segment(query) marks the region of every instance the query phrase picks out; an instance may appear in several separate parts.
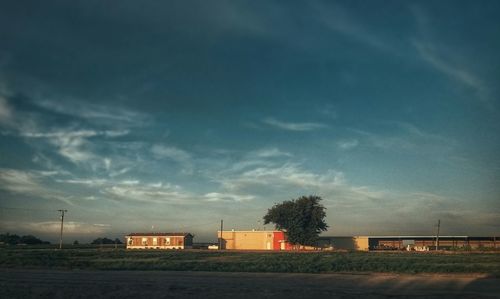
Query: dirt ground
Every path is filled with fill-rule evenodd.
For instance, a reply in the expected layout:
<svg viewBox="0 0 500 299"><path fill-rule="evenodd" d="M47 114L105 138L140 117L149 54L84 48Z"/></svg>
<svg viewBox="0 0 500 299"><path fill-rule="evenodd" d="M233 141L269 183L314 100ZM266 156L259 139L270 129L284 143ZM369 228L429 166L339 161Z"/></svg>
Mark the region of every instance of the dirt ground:
<svg viewBox="0 0 500 299"><path fill-rule="evenodd" d="M500 279L474 275L415 275L383 274L302 274L191 272L149 271L74 271L52 270L0 269L0 298L276 298L432 298L500 298Z"/></svg>

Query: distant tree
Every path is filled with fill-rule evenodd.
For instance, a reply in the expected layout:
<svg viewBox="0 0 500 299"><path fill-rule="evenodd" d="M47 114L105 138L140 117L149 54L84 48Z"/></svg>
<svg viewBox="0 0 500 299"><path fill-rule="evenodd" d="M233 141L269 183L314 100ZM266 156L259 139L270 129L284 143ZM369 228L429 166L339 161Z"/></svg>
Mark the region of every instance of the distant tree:
<svg viewBox="0 0 500 299"><path fill-rule="evenodd" d="M19 243L20 238L18 235L14 234L7 233L5 234L1 234L0 237L0 242L4 243L5 244L14 245Z"/></svg>
<svg viewBox="0 0 500 299"><path fill-rule="evenodd" d="M32 235L25 235L20 238L19 243L23 244L34 245L40 244L44 244L48 243L41 240Z"/></svg>
<svg viewBox="0 0 500 299"><path fill-rule="evenodd" d="M114 244L114 241L110 239L106 238L98 238L94 240L90 243L94 245L105 244Z"/></svg>
<svg viewBox="0 0 500 299"><path fill-rule="evenodd" d="M50 242L44 241L41 240L32 235L27 235L21 236L21 237L15 234L11 234L8 233L4 234L0 234L0 242L6 244L12 245L23 244L31 245L44 244L50 244Z"/></svg>
<svg viewBox="0 0 500 299"><path fill-rule="evenodd" d="M120 239L116 238L114 241L115 244L123 244L123 243Z"/></svg>
<svg viewBox="0 0 500 299"><path fill-rule="evenodd" d="M263 218L266 224L270 223L274 223L277 229L286 231L288 240L291 244L298 245L306 245L315 246L321 232L327 230L328 226L324 219L326 216L325 207L320 204L322 197L310 195L311 196L304 196L277 204L272 207Z"/></svg>
<svg viewBox="0 0 500 299"><path fill-rule="evenodd" d="M79 241L78 240L74 240L73 245L79 245Z"/></svg>

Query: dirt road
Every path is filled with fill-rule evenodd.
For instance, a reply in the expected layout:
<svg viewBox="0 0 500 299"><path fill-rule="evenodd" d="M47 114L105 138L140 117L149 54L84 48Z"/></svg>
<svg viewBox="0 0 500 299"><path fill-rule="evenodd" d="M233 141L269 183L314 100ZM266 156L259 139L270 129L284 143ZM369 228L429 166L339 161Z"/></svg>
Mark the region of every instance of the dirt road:
<svg viewBox="0 0 500 299"><path fill-rule="evenodd" d="M292 274L258 273L183 272L157 271L77 271L0 269L0 298L276 298L432 298L500 298L500 279L483 277L479 275L408 275L386 274Z"/></svg>

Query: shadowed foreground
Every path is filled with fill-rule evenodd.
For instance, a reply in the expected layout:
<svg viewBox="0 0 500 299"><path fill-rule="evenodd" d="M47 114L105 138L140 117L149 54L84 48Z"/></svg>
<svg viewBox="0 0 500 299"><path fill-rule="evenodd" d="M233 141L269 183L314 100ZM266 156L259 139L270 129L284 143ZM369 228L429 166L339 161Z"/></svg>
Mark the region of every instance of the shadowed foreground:
<svg viewBox="0 0 500 299"><path fill-rule="evenodd" d="M441 275L359 274L288 274L266 273L177 272L167 271L80 271L0 269L0 298L7 298L163 298L313 298L454 298L500 298L500 279L476 275Z"/></svg>

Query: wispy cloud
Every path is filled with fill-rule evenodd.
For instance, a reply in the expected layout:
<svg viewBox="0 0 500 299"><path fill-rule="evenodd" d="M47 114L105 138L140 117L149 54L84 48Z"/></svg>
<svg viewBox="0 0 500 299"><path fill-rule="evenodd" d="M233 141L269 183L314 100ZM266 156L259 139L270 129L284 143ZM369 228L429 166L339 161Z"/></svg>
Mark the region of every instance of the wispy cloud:
<svg viewBox="0 0 500 299"><path fill-rule="evenodd" d="M224 202L228 201L233 202L237 202L248 201L254 199L255 197L251 195L242 195L227 193L212 192L204 195L204 197L207 201L212 202Z"/></svg>
<svg viewBox="0 0 500 299"><path fill-rule="evenodd" d="M341 140L337 142L337 146L342 150L349 150L354 148L358 146L359 145L359 141L355 139L348 139L346 140Z"/></svg>
<svg viewBox="0 0 500 299"><path fill-rule="evenodd" d="M170 159L183 165L184 167L183 172L186 174L191 174L193 171L193 165L191 155L187 152L181 149L175 147L156 144L150 150L157 159L161 159L165 158Z"/></svg>
<svg viewBox="0 0 500 299"><path fill-rule="evenodd" d="M30 233L41 234L50 234L55 235L60 231L60 227L61 223L58 221L28 222L19 221L11 222L5 221L7 222L2 222L2 226L9 230L16 231L25 231ZM64 221L64 230L65 234L82 235L97 235L105 233L111 229L111 225L107 224L94 224L82 222L72 221Z"/></svg>
<svg viewBox="0 0 500 299"><path fill-rule="evenodd" d="M2 189L14 193L25 195L32 197L42 198L51 200L56 199L70 205L73 205L71 198L62 192L45 187L42 180L47 176L46 172L17 170L15 169L6 169L2 168L0 171L0 189Z"/></svg>
<svg viewBox="0 0 500 299"><path fill-rule="evenodd" d="M90 149L89 138L99 136L110 137L110 138L122 136L128 134L128 130L117 130L119 131L111 130L100 131L90 130L59 130L61 131L48 132L26 131L20 132L20 136L28 138L45 138L49 140L51 144L52 144L58 148L58 153L74 163L79 163L88 161L92 159L97 159L101 161L98 163L109 169L109 166L106 160L102 160L93 153Z"/></svg>
<svg viewBox="0 0 500 299"><path fill-rule="evenodd" d="M309 131L326 128L329 127L326 125L321 123L307 122L298 123L290 122L286 122L280 121L274 118L267 118L262 120L263 123L276 128L284 130L293 131Z"/></svg>
<svg viewBox="0 0 500 299"><path fill-rule="evenodd" d="M440 156L453 150L456 145L456 141L454 139L436 134L426 132L420 128L410 123L394 121L385 121L380 123L391 128L385 132L393 132L391 133L376 133L355 129L350 130L359 135L358 138L363 143L380 149L393 151L410 152L420 154L431 154Z"/></svg>
<svg viewBox="0 0 500 299"><path fill-rule="evenodd" d="M324 175L316 174L312 172L304 171L300 168L298 164L291 163L287 163L278 167L260 167L244 171L243 173L237 174L236 173L231 176L228 175L219 179L223 186L230 190L240 190L252 185L271 185L276 186L291 185L297 187L310 187L315 188L321 186L327 182L332 185L339 185L343 183L343 175L341 172L331 171Z"/></svg>
<svg viewBox="0 0 500 299"><path fill-rule="evenodd" d="M434 37L436 33L433 29L432 21L422 8L417 6L412 6L411 8L418 30L419 37L412 39L412 44L421 59L436 71L442 74L452 80L474 91L476 98L484 103L489 108L491 108L491 98L490 89L487 83L471 70L469 66L475 64L472 59L458 59L456 46L446 46L444 39L442 37L438 39Z"/></svg>
<svg viewBox="0 0 500 299"><path fill-rule="evenodd" d="M293 156L292 154L288 152L284 152L279 149L275 147L271 148L264 148L250 153L250 156L255 156L260 158L264 158L283 157L289 157Z"/></svg>
<svg viewBox="0 0 500 299"><path fill-rule="evenodd" d="M92 187L102 186L108 183L109 181L105 179L57 179L56 182L61 183L73 184L86 185Z"/></svg>
<svg viewBox="0 0 500 299"><path fill-rule="evenodd" d="M341 6L329 4L330 5L323 5L317 2L316 2L315 9L324 26L333 32L341 34L353 40L381 51L388 52L395 52L393 48L389 42L372 31L370 31L369 27L364 25L362 21L357 19Z"/></svg>
<svg viewBox="0 0 500 299"><path fill-rule="evenodd" d="M463 66L458 65L446 60L442 54L441 56L430 42L423 42L415 39L413 43L422 59L439 72L456 81L472 89L476 92L478 99L484 102L489 102L489 90L484 81Z"/></svg>
<svg viewBox="0 0 500 299"><path fill-rule="evenodd" d="M186 204L193 203L193 199L197 196L185 191L179 185L163 184L158 185L152 184L123 184L121 185L116 185L105 188L102 192L105 196L115 200L124 200L141 202L162 203L169 203Z"/></svg>
<svg viewBox="0 0 500 299"><path fill-rule="evenodd" d="M34 104L45 109L62 114L82 119L86 119L95 123L106 124L112 126L140 126L147 123L148 117L144 114L134 111L128 110L123 108L92 104L87 102L77 101L67 101L63 102L59 101L53 101L45 99L37 99Z"/></svg>

